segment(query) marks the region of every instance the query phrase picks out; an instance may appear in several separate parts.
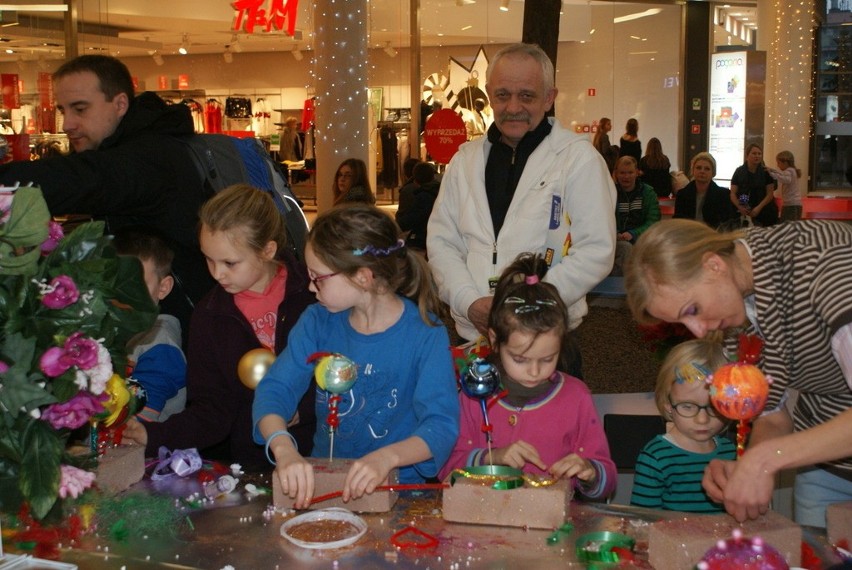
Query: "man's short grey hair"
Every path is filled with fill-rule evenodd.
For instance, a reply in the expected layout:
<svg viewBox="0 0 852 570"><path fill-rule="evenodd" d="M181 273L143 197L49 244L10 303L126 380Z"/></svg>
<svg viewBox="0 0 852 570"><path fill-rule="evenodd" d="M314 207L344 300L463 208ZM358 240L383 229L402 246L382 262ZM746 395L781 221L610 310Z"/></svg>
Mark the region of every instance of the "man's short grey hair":
<svg viewBox="0 0 852 570"><path fill-rule="evenodd" d="M554 69L553 64L549 57L537 44L520 43L516 43L507 46L499 50L490 61L486 73L486 84L489 82L493 69L502 57L509 55L519 55L532 57L542 66L544 89L546 93L554 88Z"/></svg>

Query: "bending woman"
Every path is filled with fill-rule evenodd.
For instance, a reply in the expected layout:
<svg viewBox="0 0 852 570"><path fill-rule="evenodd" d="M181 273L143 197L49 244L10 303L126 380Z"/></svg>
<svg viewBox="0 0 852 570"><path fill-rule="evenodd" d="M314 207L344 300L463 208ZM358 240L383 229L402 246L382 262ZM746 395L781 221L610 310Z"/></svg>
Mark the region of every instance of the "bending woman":
<svg viewBox="0 0 852 570"><path fill-rule="evenodd" d="M765 411L755 420L747 451L736 461L712 461L705 472L703 486L711 498L724 503L727 511L740 521L757 517L768 510L777 472L785 469L802 468L796 476L795 509L797 523L825 527L825 506L835 502L852 500L852 331L852 309L848 301L852 292L852 226L836 222L807 221L721 234L700 223L687 220L665 220L654 225L638 240L625 270L627 301L635 318L641 323L663 321L684 323L698 338L717 330L759 334L765 342L759 367L773 378ZM784 403L788 388L800 391L792 417Z"/></svg>

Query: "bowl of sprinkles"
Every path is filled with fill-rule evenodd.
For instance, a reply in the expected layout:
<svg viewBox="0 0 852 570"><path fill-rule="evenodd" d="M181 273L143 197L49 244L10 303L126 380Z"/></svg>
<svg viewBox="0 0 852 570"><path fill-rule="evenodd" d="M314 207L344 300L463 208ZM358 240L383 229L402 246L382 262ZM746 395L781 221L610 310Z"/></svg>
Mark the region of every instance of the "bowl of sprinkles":
<svg viewBox="0 0 852 570"><path fill-rule="evenodd" d="M348 546L356 542L366 533L367 525L364 520L347 509L337 508L328 508L313 511L296 516L286 521L281 528L281 535L296 546L309 549L333 549Z"/></svg>

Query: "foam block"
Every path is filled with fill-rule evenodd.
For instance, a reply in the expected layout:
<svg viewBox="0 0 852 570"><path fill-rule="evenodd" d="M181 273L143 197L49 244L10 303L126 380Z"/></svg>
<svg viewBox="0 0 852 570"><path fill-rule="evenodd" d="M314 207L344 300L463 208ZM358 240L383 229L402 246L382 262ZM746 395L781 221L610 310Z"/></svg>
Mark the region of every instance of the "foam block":
<svg viewBox="0 0 852 570"><path fill-rule="evenodd" d="M117 447L109 448L99 459L96 474L96 484L101 490L111 493L117 493L126 489L141 480L145 472L145 465L144 446L134 445L122 445Z"/></svg>
<svg viewBox="0 0 852 570"><path fill-rule="evenodd" d="M714 546L718 540L730 538L734 528L740 528L745 537L760 537L780 552L790 566L800 566L802 533L801 527L780 514L771 511L758 519L740 524L728 514L708 515L687 515L653 523L650 528L648 545L649 561L654 568L676 570L693 568L710 548Z"/></svg>
<svg viewBox="0 0 852 570"><path fill-rule="evenodd" d="M452 486L443 490L443 518L448 521L474 524L551 529L561 526L569 517L569 508L573 490L568 481L561 480L547 487L535 487L525 486L508 490L495 490L481 480L457 478Z"/></svg>
<svg viewBox="0 0 852 570"><path fill-rule="evenodd" d="M342 490L345 479L350 467L354 461L350 459L335 459L331 461L324 458L305 458L313 465L315 484L314 498L320 496ZM385 490L381 490L344 503L340 497L313 504L309 509L320 509L334 507L344 508L357 512L389 512L397 501L398 493ZM292 509L294 501L282 492L278 478L274 473L272 477L273 495L273 503L276 508ZM389 476L381 485L392 485L398 483L398 470L394 469Z"/></svg>
<svg viewBox="0 0 852 570"><path fill-rule="evenodd" d="M827 536L830 544L835 545L844 539L848 544L852 545L852 502L835 503L828 506L826 515L827 519Z"/></svg>

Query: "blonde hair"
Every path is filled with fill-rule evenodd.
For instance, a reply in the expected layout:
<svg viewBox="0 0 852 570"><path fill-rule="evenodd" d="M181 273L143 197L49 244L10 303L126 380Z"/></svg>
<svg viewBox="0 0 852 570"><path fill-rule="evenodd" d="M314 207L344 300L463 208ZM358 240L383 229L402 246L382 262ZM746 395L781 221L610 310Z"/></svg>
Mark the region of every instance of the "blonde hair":
<svg viewBox="0 0 852 570"><path fill-rule="evenodd" d="M690 165L690 170L689 174L692 178L692 173L697 162L702 161L708 162L711 166L711 178L716 176L716 162L714 157L708 152L700 152L691 159Z"/></svg>
<svg viewBox="0 0 852 570"><path fill-rule="evenodd" d="M713 336L682 342L671 349L662 364L655 386L655 401L657 408L662 416L668 418L667 408L670 404L670 397L673 384L678 380L678 368L690 365L699 365L711 373L728 363L721 340L721 335L711 335ZM698 382L704 379L697 379Z"/></svg>
<svg viewBox="0 0 852 570"><path fill-rule="evenodd" d="M277 252L283 251L287 241L285 224L271 196L265 192L247 184L239 183L230 186L216 194L203 205L199 213L199 229L205 225L210 232L224 232L239 233L245 240L245 245L259 256L270 241L277 243Z"/></svg>
<svg viewBox="0 0 852 570"><path fill-rule="evenodd" d="M801 178L802 174L801 170L795 165L795 161L794 156L791 151L780 151L776 156L776 160L785 162L788 166L794 168L796 172L797 178Z"/></svg>
<svg viewBox="0 0 852 570"><path fill-rule="evenodd" d="M726 233L718 233L704 223L686 219L671 219L657 222L641 235L634 246L625 266L625 287L628 304L635 320L640 324L655 324L659 321L648 313L647 309L659 286L687 286L701 275L703 263L708 254L715 254L728 261L736 263L734 255L736 240L745 237L743 229Z"/></svg>

